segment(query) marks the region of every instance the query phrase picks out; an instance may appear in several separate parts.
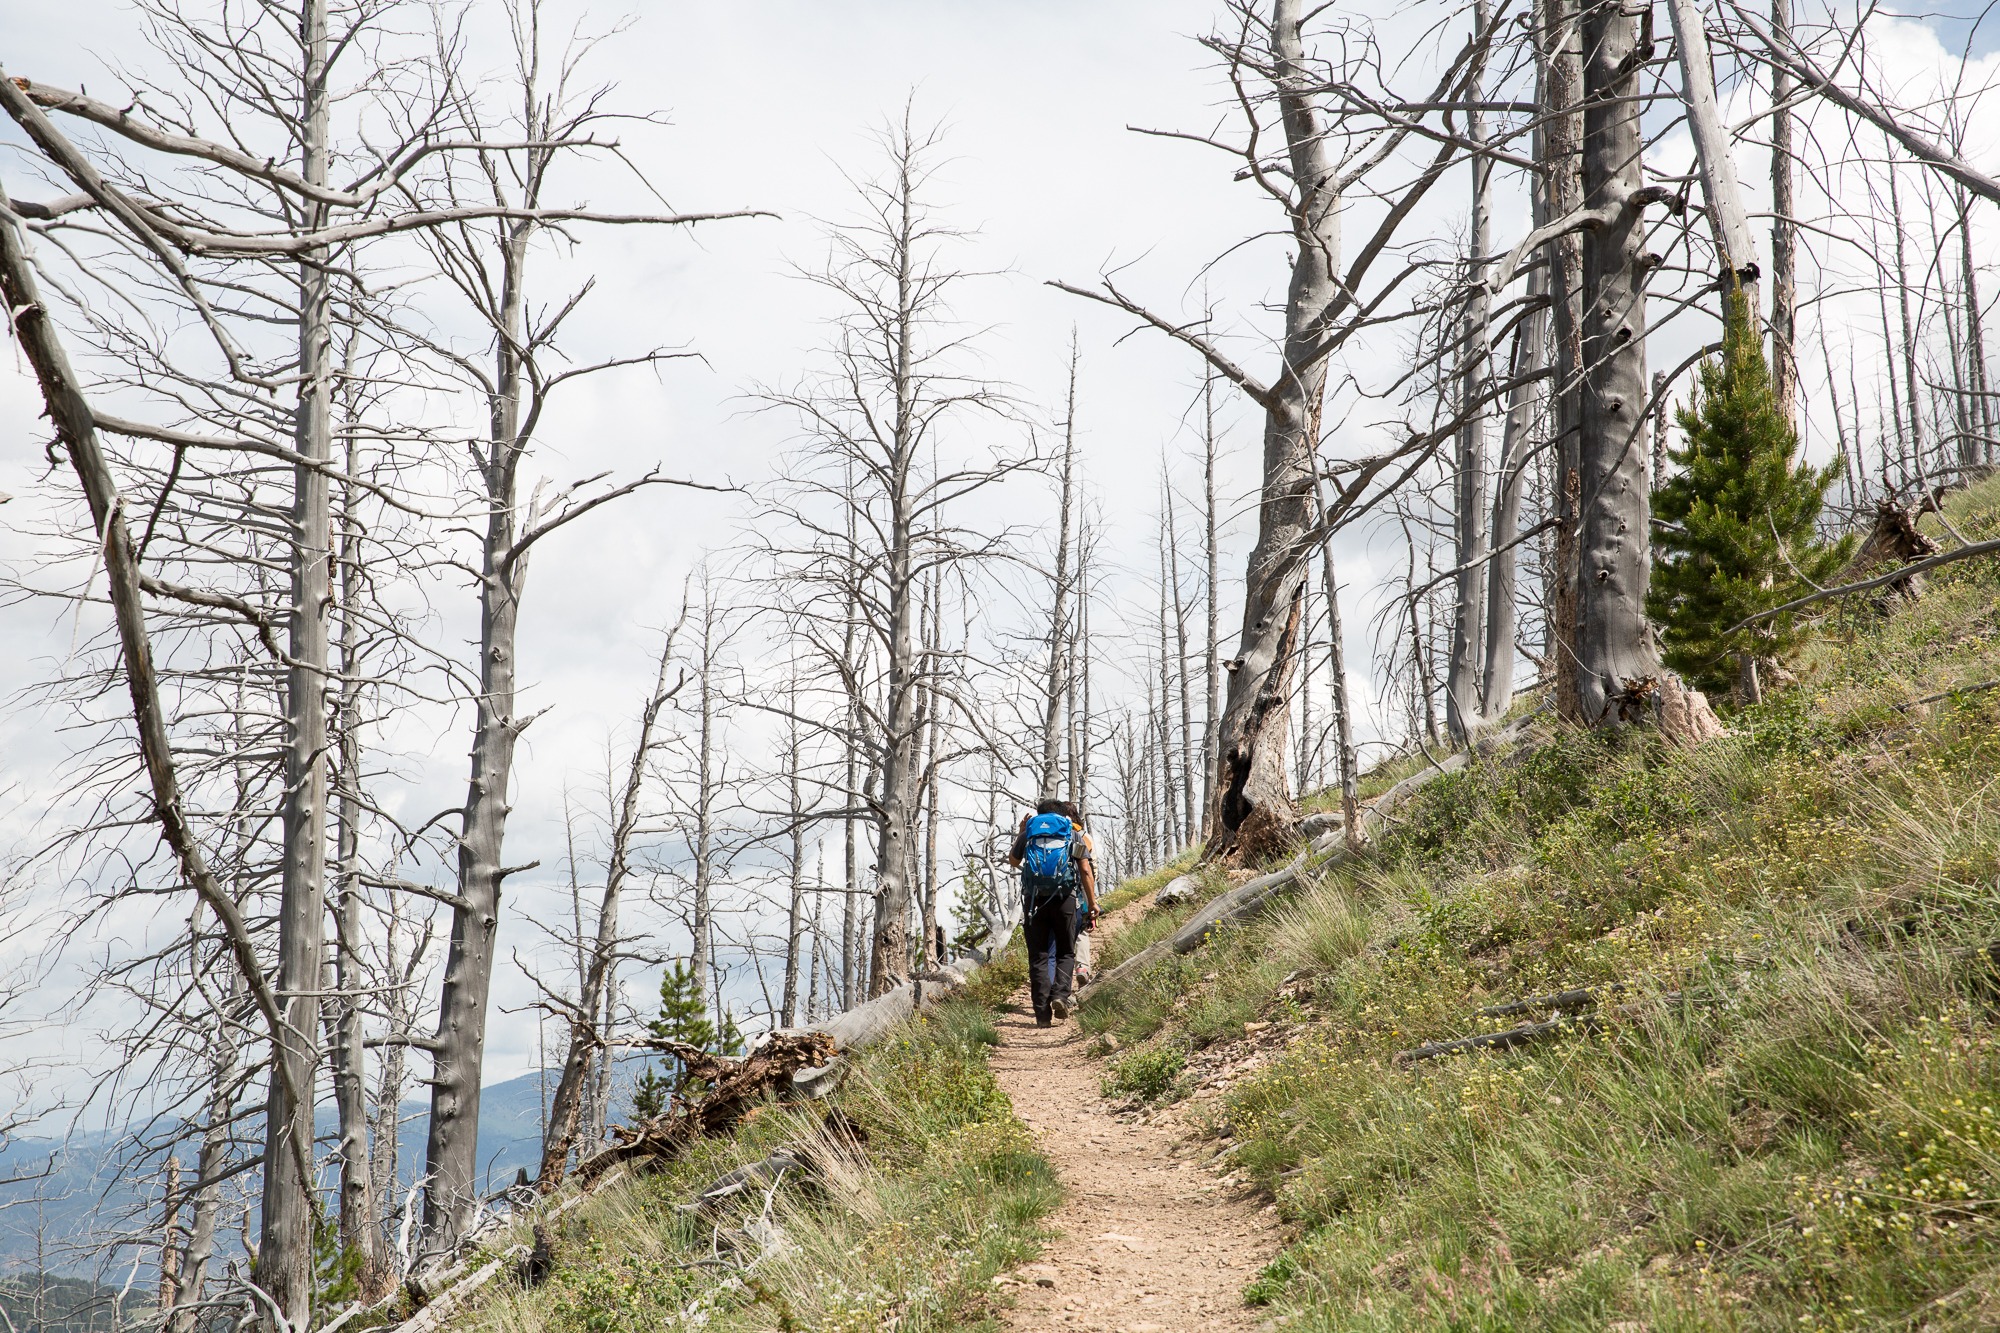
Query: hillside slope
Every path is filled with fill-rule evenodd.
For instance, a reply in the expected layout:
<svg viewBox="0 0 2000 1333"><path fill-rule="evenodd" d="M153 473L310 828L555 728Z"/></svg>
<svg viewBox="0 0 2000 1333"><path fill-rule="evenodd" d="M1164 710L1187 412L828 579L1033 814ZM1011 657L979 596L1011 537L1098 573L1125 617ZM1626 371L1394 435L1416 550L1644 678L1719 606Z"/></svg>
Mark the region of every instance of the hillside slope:
<svg viewBox="0 0 2000 1333"><path fill-rule="evenodd" d="M2000 688L2000 646L2000 570L1984 559L1941 570L1924 600L1883 615L1858 600L1827 618L1789 690L1733 718L1729 737L1681 751L1645 735L1554 734L1429 785L1364 857L1313 876L1284 907L1191 955L1164 959L1085 1006L1083 1023L1128 1045L1107 1076L1138 1095L1191 1099L1235 1169L1271 1193L1292 1231L1292 1243L1249 1292L1295 1329L1971 1329L2000 1327L2000 882ZM2000 482L1950 500L1950 525L1973 541L2000 534ZM1494 1033L1535 1023L1482 1051L1397 1057L1429 1044ZM1147 922L1119 942L1123 955L1166 928Z"/></svg>

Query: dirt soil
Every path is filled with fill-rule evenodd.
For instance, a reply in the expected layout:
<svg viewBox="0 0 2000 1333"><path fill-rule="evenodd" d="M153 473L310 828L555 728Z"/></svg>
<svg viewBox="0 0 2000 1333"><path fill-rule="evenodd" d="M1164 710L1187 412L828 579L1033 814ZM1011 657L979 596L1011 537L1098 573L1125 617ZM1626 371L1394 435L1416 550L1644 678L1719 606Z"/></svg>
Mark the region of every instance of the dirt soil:
<svg viewBox="0 0 2000 1333"><path fill-rule="evenodd" d="M1149 1124L1099 1094L1104 1063L1086 1054L1087 1040L1072 1021L1037 1029L1024 991L996 1020L1002 1042L990 1061L999 1081L1064 1182L1068 1196L1052 1220L1060 1234L1038 1262L1018 1270L1018 1300L1007 1321L1017 1330L1075 1329L1119 1333L1179 1333L1196 1330L1251 1330L1267 1327L1267 1316L1243 1303L1242 1292L1280 1245L1275 1220L1256 1197L1218 1179L1171 1115Z"/></svg>

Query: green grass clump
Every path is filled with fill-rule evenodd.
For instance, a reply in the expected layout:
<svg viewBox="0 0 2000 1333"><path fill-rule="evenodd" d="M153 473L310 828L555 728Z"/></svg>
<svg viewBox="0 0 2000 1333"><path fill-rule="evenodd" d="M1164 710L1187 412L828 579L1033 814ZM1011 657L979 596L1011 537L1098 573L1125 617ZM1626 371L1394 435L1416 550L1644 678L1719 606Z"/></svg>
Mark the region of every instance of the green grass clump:
<svg viewBox="0 0 2000 1333"><path fill-rule="evenodd" d="M1143 1101L1158 1101L1175 1091L1186 1066L1186 1050L1174 1045L1156 1045L1133 1050L1111 1061L1103 1081L1104 1095L1108 1097L1133 1097Z"/></svg>
<svg viewBox="0 0 2000 1333"><path fill-rule="evenodd" d="M1422 790L1363 858L1311 875L1290 902L1190 955L1166 958L1086 1006L1084 1022L1155 1051L1183 1051L1236 1034L1251 1016L1279 1023L1288 1043L1276 1061L1233 1087L1213 1114L1237 1142L1233 1160L1268 1190L1295 1237L1247 1293L1297 1330L1987 1329L2000 1321L2000 954L2000 689L1911 702L2000 676L2000 561L1941 568L1924 600L1883 614L1859 603L1830 610L1798 653L1798 683L1728 718L1731 735L1687 751L1647 734L1562 733L1528 751L1481 761ZM1597 1024L1519 1051L1398 1065L1396 1052L1516 1022L1475 1013L1483 1005L1583 987L1604 996ZM1971 541L2000 534L2000 481L1952 497L1948 517Z"/></svg>
<svg viewBox="0 0 2000 1333"><path fill-rule="evenodd" d="M990 1013L982 1006L956 999L913 1019L902 1036L865 1055L831 1107L768 1105L754 1112L735 1138L700 1143L661 1173L608 1188L564 1220L553 1276L539 1288L499 1292L457 1325L502 1333L639 1333L698 1327L713 1330L791 1328L869 1333L882 1328L937 1331L992 1327L991 1277L1037 1252L1045 1237L1041 1223L1059 1199L1059 1186L987 1067L986 1051L998 1041ZM723 1171L782 1147L809 1152L823 1167L805 1181L782 1184L770 1199L775 1233L763 1230L764 1194L720 1215L696 1217L675 1208Z"/></svg>

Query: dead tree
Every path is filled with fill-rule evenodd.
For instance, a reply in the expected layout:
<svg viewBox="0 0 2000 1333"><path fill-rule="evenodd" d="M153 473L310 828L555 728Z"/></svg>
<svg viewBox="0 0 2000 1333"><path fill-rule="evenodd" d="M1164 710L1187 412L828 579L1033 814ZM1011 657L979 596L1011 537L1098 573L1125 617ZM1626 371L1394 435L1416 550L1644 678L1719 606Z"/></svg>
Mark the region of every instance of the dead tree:
<svg viewBox="0 0 2000 1333"><path fill-rule="evenodd" d="M1459 424L1454 472L1454 608L1446 687L1447 723L1455 743L1464 744L1487 715L1489 705L1483 696L1491 531L1487 500L1485 391L1491 363L1491 295L1482 262L1492 252L1491 199L1494 162L1486 150L1488 139L1483 105L1486 62L1482 54L1471 63L1471 103L1465 114L1472 185L1465 301L1458 338ZM1474 28L1483 30L1490 20L1486 0L1474 0Z"/></svg>
<svg viewBox="0 0 2000 1333"><path fill-rule="evenodd" d="M638 730L616 798L605 863L605 880L596 910L595 930L585 953L576 1002L570 1013L560 1077L550 1100L536 1187L545 1195L561 1181L581 1129L587 1124L586 1102L600 1064L609 1064L610 1052L605 1037L612 997L613 974L621 949L620 919L623 891L632 869L634 842L643 813L642 795L653 756L660 744L660 715L686 682L686 673L678 668L674 651L679 623L665 637L653 687L640 709ZM587 948L579 934L577 947Z"/></svg>
<svg viewBox="0 0 2000 1333"><path fill-rule="evenodd" d="M874 824L876 888L867 966L867 993L879 995L907 979L914 955L909 937L913 856L921 797L919 702L927 683L918 620L925 581L934 570L977 563L999 553L999 539L956 526L955 510L967 496L1032 463L1031 455L1006 456L952 438L961 418L1006 415L1004 395L958 369L962 341L943 332L947 301L969 274L947 265L942 253L955 236L926 202L940 134L918 129L909 109L884 136L888 169L858 185L861 219L832 229L830 264L807 277L831 292L842 308L827 369L786 391L764 390L762 400L795 415L805 440L772 501L771 521L760 539L800 654L838 679L847 722L818 716L813 727L857 744L869 778L846 796Z"/></svg>
<svg viewBox="0 0 2000 1333"><path fill-rule="evenodd" d="M1586 0L1581 15L1583 54L1582 208L1594 225L1584 229L1581 345L1583 377L1578 464L1580 502L1577 636L1573 647L1581 716L1596 726L1638 719L1631 692L1663 674L1644 606L1650 571L1649 502L1647 483L1647 403L1644 209L1663 194L1644 185L1639 70L1649 56L1632 15L1612 0Z"/></svg>
<svg viewBox="0 0 2000 1333"><path fill-rule="evenodd" d="M1328 361L1363 327L1377 330L1392 317L1383 308L1409 270L1383 280L1375 270L1409 218L1458 153L1462 137L1425 125L1424 116L1458 105L1467 86L1469 63L1484 53L1493 33L1482 29L1447 66L1428 98L1406 104L1359 88L1373 52L1329 65L1307 53L1303 0L1273 0L1268 15L1247 0L1231 3L1232 30L1205 40L1223 60L1246 132L1235 142L1216 135L1176 134L1223 150L1237 160L1240 179L1252 181L1281 208L1293 250L1276 372L1267 384L1227 355L1204 327L1155 313L1126 295L1108 277L1098 291L1057 283L1065 291L1114 306L1193 349L1263 410L1264 444L1257 539L1249 556L1242 627L1219 732L1214 833L1206 852L1257 860L1290 842L1295 816L1287 780L1291 674L1297 659L1305 572L1319 537L1314 520L1313 490ZM1337 524L1365 509L1436 447L1438 438L1426 432L1376 456L1344 465L1324 521ZM1342 252L1342 205L1364 183L1382 212L1349 261ZM1383 182L1399 153L1435 142L1435 153L1411 153L1408 175L1392 186ZM1267 134L1282 140L1282 151L1267 145Z"/></svg>
<svg viewBox="0 0 2000 1333"><path fill-rule="evenodd" d="M485 1032L504 879L528 867L506 865L504 847L516 746L534 716L521 714L517 698L519 620L533 546L612 500L654 484L694 485L649 474L623 484L592 488L591 480L522 498L523 473L551 398L565 383L619 366L657 364L672 354L655 351L579 365L559 365L558 334L589 288L574 292L546 314L531 313L530 260L548 210L550 173L568 156L586 149L609 116L596 92L577 89L579 51L571 50L551 72L540 49L538 0L521 0L513 12L513 106L490 107L470 88L454 88L449 103L455 128L479 148L457 159L435 186L452 209L472 216L425 233L429 251L487 337L486 346L471 353L433 342L432 357L483 401L486 428L473 448L472 502L480 517L478 559L463 566L477 589L479 632L470 772L454 838L457 881L432 1054L432 1103L426 1151L425 1240L430 1251L447 1253L465 1232L477 1206L477 1131ZM556 216L593 217L589 213L558 209Z"/></svg>

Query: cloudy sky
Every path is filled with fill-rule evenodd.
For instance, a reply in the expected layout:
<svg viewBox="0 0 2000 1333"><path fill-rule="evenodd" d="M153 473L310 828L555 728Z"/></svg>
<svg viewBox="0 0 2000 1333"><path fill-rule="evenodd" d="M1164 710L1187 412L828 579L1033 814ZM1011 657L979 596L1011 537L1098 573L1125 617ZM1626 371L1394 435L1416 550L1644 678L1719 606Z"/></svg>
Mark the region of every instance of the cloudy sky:
<svg viewBox="0 0 2000 1333"><path fill-rule="evenodd" d="M1135 572L1110 588L1143 616L1162 448L1185 459L1198 372L1188 356L1112 314L1044 286L1052 277L1087 283L1106 266L1131 265L1120 282L1161 309L1190 312L1202 304L1202 265L1273 220L1250 187L1230 182L1232 163L1201 147L1132 134L1127 125L1206 129L1223 114L1221 83L1193 38L1216 19L1213 0L769 0L759 4L631 1L555 7L589 32L630 20L589 66L624 110L667 113L667 128L634 128L625 146L651 182L679 209L761 208L781 215L671 235L619 228L591 233L573 266L599 278L578 335L578 358L664 344L684 345L701 358L595 381L562 406L545 431L541 465L555 478L648 469L748 484L764 478L788 437L783 419L749 411L747 389L794 380L826 336L824 297L791 273L824 255L823 223L852 213L846 173L866 173L876 161L873 133L913 98L918 119L944 124L951 161L939 175L939 199L967 232L965 266L994 274L968 286L959 313L978 328L987 369L1048 416L1057 416L1071 326L1082 340L1081 432L1087 481L1105 517L1111 554ZM633 499L539 549L522 630L531 707L551 707L524 745L511 846L558 864L562 791L594 771L650 678L649 657L694 562L740 537L746 510L728 498L659 492ZM118 0L0 1L8 73L114 96L118 66L156 68ZM44 817L65 749L61 717L16 704L0 708L0 857L11 859L50 831ZM0 560L31 571L38 551L26 535L48 486L34 389L14 355L0 357L0 493ZM49 672L80 630L46 603L0 605L0 703ZM1207 273L1208 292L1236 318L1241 356L1259 358L1260 304L1282 294L1284 248L1267 239ZM1368 595L1377 578L1403 556L1354 533L1340 554L1356 594L1349 662L1366 671ZM1240 502L1254 480L1256 432L1235 410L1225 489ZM529 1026L498 1024L488 1067L494 1078L522 1071L535 1054ZM578 183L593 206L644 206L626 179L609 172ZM447 762L409 798L451 800L461 736L435 740ZM1916 33L1896 48L1911 68L1936 68L1942 48ZM31 196L19 154L0 146L0 176L14 193ZM1496 229L1503 241L1520 234L1525 208L1510 195ZM87 1022L47 1038L72 1054L88 1054ZM1658 145L1660 163L1686 163L1684 136ZM1399 23L1434 22L1444 6L1415 6ZM1442 213L1462 214L1462 189L1436 197ZM1402 355L1401 344L1362 351L1386 365Z"/></svg>

